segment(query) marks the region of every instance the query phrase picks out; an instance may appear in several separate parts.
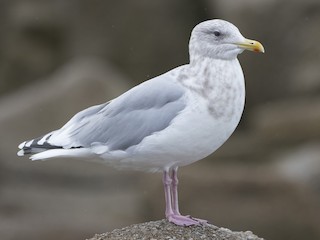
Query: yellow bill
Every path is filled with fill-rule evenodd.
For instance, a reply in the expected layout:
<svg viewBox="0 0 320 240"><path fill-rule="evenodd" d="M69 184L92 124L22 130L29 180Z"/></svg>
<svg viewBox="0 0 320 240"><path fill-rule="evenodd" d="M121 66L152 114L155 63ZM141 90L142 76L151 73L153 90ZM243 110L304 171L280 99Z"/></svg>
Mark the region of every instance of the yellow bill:
<svg viewBox="0 0 320 240"><path fill-rule="evenodd" d="M241 48L245 49L243 50L247 50L251 51L264 53L265 51L263 45L259 42L254 40L246 39L244 41L239 43L234 43Z"/></svg>

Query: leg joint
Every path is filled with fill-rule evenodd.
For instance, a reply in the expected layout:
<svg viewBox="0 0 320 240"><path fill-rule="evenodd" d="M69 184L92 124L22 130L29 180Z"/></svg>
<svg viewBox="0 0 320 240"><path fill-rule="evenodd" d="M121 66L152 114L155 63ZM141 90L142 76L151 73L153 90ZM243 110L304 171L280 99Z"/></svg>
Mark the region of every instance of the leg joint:
<svg viewBox="0 0 320 240"><path fill-rule="evenodd" d="M171 185L173 180L172 179L169 174L169 172L164 172L163 177L163 184L166 186L170 186Z"/></svg>

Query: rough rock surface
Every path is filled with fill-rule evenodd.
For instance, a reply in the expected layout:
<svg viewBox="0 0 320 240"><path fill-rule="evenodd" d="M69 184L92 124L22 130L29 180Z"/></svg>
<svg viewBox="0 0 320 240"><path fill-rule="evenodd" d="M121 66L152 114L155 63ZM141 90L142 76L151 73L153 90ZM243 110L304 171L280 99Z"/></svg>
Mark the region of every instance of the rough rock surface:
<svg viewBox="0 0 320 240"><path fill-rule="evenodd" d="M224 240L263 240L249 231L243 232L234 232L226 228L220 228L210 224L203 226L183 227L177 226L168 222L167 220L161 220L157 221L153 221L139 224L137 224L120 229L116 229L110 232L99 234L97 234L92 238L88 240L124 240L128 239L133 240L172 240L176 239L183 240L196 240L201 239Z"/></svg>

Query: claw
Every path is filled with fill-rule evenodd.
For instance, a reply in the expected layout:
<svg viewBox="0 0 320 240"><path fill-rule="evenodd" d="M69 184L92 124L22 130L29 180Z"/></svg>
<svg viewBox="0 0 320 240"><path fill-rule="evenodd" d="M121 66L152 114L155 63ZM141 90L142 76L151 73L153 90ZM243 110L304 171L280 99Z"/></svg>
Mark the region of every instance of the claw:
<svg viewBox="0 0 320 240"><path fill-rule="evenodd" d="M207 220L197 219L199 218L194 218L188 215L189 216L175 215L177 214L172 214L168 216L167 217L168 221L175 224L179 226L186 226L184 227L192 226L196 226L203 225L207 224L208 221Z"/></svg>
<svg viewBox="0 0 320 240"><path fill-rule="evenodd" d="M186 216L178 215L171 215L167 217L168 221L175 224L179 226L184 226L186 227L195 225L199 225L200 223L197 221L190 218Z"/></svg>
<svg viewBox="0 0 320 240"><path fill-rule="evenodd" d="M208 221L206 220L192 217L190 218L198 222L202 225L207 225L208 223Z"/></svg>
<svg viewBox="0 0 320 240"><path fill-rule="evenodd" d="M172 170L172 176L170 176L170 171L168 170L164 171L163 178L163 182L165 194L166 208L165 214L168 221L179 226L193 226L206 225L208 221L196 218L194 218L189 215L185 216L181 215L179 211L178 200L178 192L177 187L178 183L177 174L177 168L176 168Z"/></svg>

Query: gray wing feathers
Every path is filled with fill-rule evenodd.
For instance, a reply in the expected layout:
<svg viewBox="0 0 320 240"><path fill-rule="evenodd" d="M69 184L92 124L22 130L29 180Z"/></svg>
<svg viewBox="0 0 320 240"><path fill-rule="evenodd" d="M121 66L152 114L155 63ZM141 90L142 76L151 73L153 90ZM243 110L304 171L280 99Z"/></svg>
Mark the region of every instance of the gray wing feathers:
<svg viewBox="0 0 320 240"><path fill-rule="evenodd" d="M145 82L132 89L115 99L107 103L89 108L75 115L60 131L68 131L69 139L71 147L90 147L92 144L99 143L105 144L111 150L124 150L139 143L146 137L154 133L162 130L166 128L185 106L183 97L184 91L181 87L165 78L161 76L150 81Z"/></svg>

